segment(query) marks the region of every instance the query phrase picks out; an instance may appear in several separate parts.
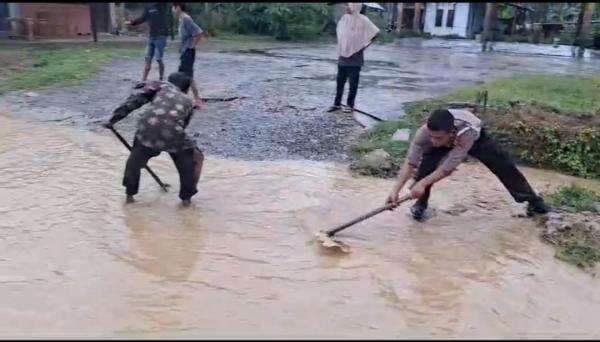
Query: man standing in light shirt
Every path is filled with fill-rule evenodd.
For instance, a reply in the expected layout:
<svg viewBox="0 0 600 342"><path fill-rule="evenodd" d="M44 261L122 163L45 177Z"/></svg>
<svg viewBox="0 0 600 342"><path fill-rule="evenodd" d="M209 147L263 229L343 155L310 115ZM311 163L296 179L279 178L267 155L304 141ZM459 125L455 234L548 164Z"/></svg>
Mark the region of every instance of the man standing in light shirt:
<svg viewBox="0 0 600 342"><path fill-rule="evenodd" d="M201 103L201 99L199 95L196 83L193 77L193 71L196 53L196 46L202 39L203 31L193 20L186 11L186 5L183 3L173 3L172 9L174 14L179 20L179 33L181 37L180 56L180 65L178 71L187 74L192 79L191 88L193 96L194 106L199 107Z"/></svg>

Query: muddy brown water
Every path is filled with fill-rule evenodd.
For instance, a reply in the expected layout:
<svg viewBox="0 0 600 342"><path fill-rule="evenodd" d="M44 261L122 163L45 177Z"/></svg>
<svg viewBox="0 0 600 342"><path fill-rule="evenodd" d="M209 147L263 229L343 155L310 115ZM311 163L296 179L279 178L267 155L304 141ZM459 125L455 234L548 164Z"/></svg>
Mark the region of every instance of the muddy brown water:
<svg viewBox="0 0 600 342"><path fill-rule="evenodd" d="M166 195L143 171L141 191L135 204L126 206L120 182L127 152L109 132L95 133L52 124L21 121L0 116L0 335L4 337L226 337L366 338L387 337L600 337L600 280L553 258L553 249L540 241L534 221L510 216L515 205L496 179L478 164L461 166L458 172L435 188L431 205L435 214L424 224L412 222L406 214L406 207L374 217L339 234L355 251L347 256L328 252L311 242L314 232L345 222L381 204L393 183L388 180L350 177L345 165L311 161L232 161L208 155L197 195L191 208L179 207L177 174L167 155L151 161L151 166L161 178L175 187ZM544 171L523 169L539 191L574 179ZM599 183L576 180L597 188Z"/></svg>

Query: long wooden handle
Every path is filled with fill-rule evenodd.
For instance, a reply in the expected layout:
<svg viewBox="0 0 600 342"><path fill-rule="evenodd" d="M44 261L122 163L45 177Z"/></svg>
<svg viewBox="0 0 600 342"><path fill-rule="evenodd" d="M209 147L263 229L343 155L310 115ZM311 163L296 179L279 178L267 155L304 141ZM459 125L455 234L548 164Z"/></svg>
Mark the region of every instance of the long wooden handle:
<svg viewBox="0 0 600 342"><path fill-rule="evenodd" d="M330 230L326 232L327 236L331 237L338 232L343 230L355 224L367 219L380 213L384 211L392 209L411 198L410 194L406 195L399 199L399 201L394 204L387 204L381 207L375 209L349 222Z"/></svg>
<svg viewBox="0 0 600 342"><path fill-rule="evenodd" d="M165 192L168 191L168 188L158 177L150 168L150 167L146 165L145 168ZM132 148L129 144L114 128L115 127L110 127L110 129L116 136L126 147L131 152Z"/></svg>

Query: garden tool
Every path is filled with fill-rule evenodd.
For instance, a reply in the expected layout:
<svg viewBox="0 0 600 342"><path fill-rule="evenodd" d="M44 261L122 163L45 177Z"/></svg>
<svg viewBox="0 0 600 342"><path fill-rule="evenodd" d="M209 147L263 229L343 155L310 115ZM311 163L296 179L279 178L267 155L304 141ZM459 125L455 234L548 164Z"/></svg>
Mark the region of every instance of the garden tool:
<svg viewBox="0 0 600 342"><path fill-rule="evenodd" d="M350 253L350 246L340 241L334 239L334 235L339 232L353 225L376 215L384 211L393 209L402 203L412 198L410 194L401 197L395 204L387 204L371 211L349 222L339 226L327 231L320 231L314 235L316 239L322 246L326 248L337 248L345 253Z"/></svg>

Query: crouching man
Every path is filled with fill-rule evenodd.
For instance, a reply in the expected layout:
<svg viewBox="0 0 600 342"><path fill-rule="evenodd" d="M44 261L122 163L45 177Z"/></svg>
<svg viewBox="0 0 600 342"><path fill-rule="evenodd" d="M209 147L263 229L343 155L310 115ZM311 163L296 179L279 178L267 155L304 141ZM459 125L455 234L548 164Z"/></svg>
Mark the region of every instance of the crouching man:
<svg viewBox="0 0 600 342"><path fill-rule="evenodd" d="M415 182L410 191L413 198L417 199L416 203L411 207L411 213L414 219L419 221L423 219L428 202L432 186L452 173L461 162L469 155L473 156L484 164L502 183L512 196L516 202L528 202L528 215L547 213L549 209L541 198L535 192L507 154L487 135L480 119L467 110L439 109L431 113L426 124L419 128L410 146L406 160L398 175L398 181L387 199L387 203L397 203L400 192L408 180L414 176Z"/></svg>

